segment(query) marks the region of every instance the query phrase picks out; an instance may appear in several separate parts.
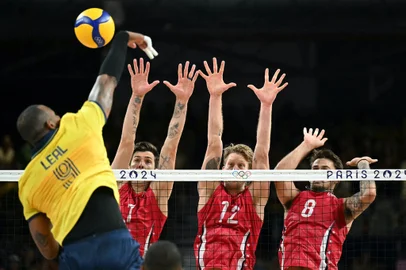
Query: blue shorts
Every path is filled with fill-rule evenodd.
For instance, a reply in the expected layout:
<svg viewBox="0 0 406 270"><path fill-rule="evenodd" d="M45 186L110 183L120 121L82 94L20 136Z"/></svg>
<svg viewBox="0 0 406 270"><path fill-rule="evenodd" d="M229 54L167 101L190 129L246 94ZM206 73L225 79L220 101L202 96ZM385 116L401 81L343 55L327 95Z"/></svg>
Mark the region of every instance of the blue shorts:
<svg viewBox="0 0 406 270"><path fill-rule="evenodd" d="M59 257L59 270L78 270L82 269L91 270L140 270L143 260L139 252L139 245L132 237L127 229L121 229L101 234L94 235L73 243L64 246L62 252Z"/></svg>

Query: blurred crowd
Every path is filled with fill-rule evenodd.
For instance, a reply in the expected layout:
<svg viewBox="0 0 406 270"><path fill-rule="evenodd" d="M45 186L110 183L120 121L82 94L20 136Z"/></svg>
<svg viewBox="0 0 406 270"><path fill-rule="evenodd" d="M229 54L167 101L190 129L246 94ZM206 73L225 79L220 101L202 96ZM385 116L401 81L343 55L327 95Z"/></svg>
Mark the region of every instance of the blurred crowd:
<svg viewBox="0 0 406 270"><path fill-rule="evenodd" d="M402 207L406 202L406 182L378 182L378 196L373 205L356 220L346 240L340 265L341 269L373 270L384 269L406 269L406 208ZM367 121L362 122L340 117L335 119L333 124L327 124L327 134L329 145L345 162L358 155L369 155L380 160L373 168L406 168L406 161L401 154L405 152L406 121L401 125L375 125ZM0 183L0 270L35 270L56 269L53 264L42 259L37 250L29 234L27 224L23 217L21 203L18 201L17 183ZM185 269L194 269L193 242L197 230L196 223L197 196L196 183L176 183L169 204L169 217L161 238L176 242L183 252ZM278 269L277 254L283 223L283 209L276 197L273 185L271 197L267 206L264 224L257 251L257 270ZM178 169L198 169L202 161L206 145L205 136L207 128L200 115L192 112L186 121L202 125L187 124L179 148L177 163ZM271 152L271 166L275 166L280 159L302 141L301 126L315 115L298 116L294 114L284 115L283 122L279 117L274 118ZM0 170L24 169L31 156L29 145L21 143L20 139L6 134L1 138L0 157ZM162 117L162 110L156 110L153 105L147 105L143 114L156 121L146 130L141 128L137 133L137 141L148 140L160 147L166 135L167 123L159 118L158 112ZM240 142L254 147L256 123L248 123L244 126L227 125L226 119L223 143ZM114 156L120 135L122 116L118 113L113 116L104 132L107 148L111 160ZM358 182L341 182L336 192L338 197L349 196L358 191ZM239 111L248 119L256 119L258 112L248 107L234 111L234 117L238 117ZM310 168L305 160L300 168ZM331 119L320 119L320 123L328 123ZM305 189L306 183L297 183L301 188ZM225 118L229 118L225 112Z"/></svg>

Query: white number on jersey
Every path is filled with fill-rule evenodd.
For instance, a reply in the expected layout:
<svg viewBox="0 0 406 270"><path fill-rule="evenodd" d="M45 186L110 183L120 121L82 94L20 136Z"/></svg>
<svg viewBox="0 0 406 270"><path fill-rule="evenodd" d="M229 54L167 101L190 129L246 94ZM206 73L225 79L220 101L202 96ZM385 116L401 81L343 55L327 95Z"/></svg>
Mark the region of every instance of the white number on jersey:
<svg viewBox="0 0 406 270"><path fill-rule="evenodd" d="M307 218L311 216L313 214L314 208L316 205L316 201L314 199L310 199L308 200L307 200L301 213L301 216Z"/></svg>
<svg viewBox="0 0 406 270"><path fill-rule="evenodd" d="M234 218L239 210L240 210L239 206L235 205L231 210L232 215L227 219L227 223L232 224L238 224L238 220L234 220ZM224 218L225 214L227 211L229 207L229 203L228 201L224 201L223 200L222 205L224 205L220 216L219 223L223 223L222 222Z"/></svg>
<svg viewBox="0 0 406 270"><path fill-rule="evenodd" d="M129 210L129 212L127 216L127 223L130 223L131 222L132 212L136 205L132 204L128 204Z"/></svg>

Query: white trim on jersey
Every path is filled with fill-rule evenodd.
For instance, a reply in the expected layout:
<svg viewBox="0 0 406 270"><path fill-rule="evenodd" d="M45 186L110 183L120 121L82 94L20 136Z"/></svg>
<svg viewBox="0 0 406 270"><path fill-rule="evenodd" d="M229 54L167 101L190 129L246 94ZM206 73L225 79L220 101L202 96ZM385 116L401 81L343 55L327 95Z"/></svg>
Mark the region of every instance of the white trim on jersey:
<svg viewBox="0 0 406 270"><path fill-rule="evenodd" d="M206 223L204 223L202 230L201 241L198 253L198 261L200 269L200 270L204 270L205 267L204 262L204 257L206 241L206 235L207 231L206 227Z"/></svg>
<svg viewBox="0 0 406 270"><path fill-rule="evenodd" d="M238 261L237 266L237 270L239 270L243 269L244 263L246 258L245 254L246 250L247 240L250 234L250 231L247 231L243 238L243 239L240 245L240 250L242 254L242 255Z"/></svg>
<svg viewBox="0 0 406 270"><path fill-rule="evenodd" d="M282 234L282 238L280 246L282 256L281 261L281 270L285 269L284 268L285 253L284 246L284 238Z"/></svg>
<svg viewBox="0 0 406 270"><path fill-rule="evenodd" d="M151 227L151 229L146 239L146 241L144 247L144 258L146 253L147 253L150 243L150 242L154 228L154 222Z"/></svg>
<svg viewBox="0 0 406 270"><path fill-rule="evenodd" d="M320 252L321 262L319 268L319 270L325 270L327 267L326 259L327 257L326 251L330 234L333 226L334 226L335 222L334 221L326 231L323 237L322 242L320 248Z"/></svg>

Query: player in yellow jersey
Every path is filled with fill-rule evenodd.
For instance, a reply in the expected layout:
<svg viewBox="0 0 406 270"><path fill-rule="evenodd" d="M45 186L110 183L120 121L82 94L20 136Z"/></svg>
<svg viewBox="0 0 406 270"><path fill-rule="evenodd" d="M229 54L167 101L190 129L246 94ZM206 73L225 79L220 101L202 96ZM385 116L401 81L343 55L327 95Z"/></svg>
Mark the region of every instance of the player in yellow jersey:
<svg viewBox="0 0 406 270"><path fill-rule="evenodd" d="M134 48L138 45L142 50L152 46L146 42L142 34L120 31L114 39L109 52L101 67L99 74L88 99L77 113L67 113L61 118L51 109L43 105L31 105L21 113L16 124L22 138L34 146L32 159L19 181L19 197L24 209L24 214L34 241L44 257L50 260L59 258L59 270L76 269L133 270L141 268L142 260L139 251L139 244L131 237L122 219L119 207L119 197L116 180L111 169L103 139L102 130L111 110L114 92L123 70L126 56L127 46Z"/></svg>

